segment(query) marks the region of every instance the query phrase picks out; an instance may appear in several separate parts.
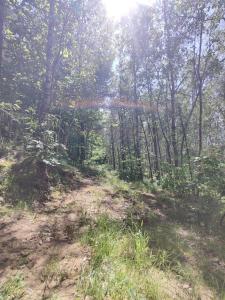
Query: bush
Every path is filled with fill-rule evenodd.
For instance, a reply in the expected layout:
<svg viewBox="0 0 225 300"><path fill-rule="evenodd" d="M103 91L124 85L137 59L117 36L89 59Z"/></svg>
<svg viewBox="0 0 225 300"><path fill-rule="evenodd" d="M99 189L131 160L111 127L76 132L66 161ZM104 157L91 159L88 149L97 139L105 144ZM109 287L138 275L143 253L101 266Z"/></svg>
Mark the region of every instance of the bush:
<svg viewBox="0 0 225 300"><path fill-rule="evenodd" d="M203 225L209 229L217 228L218 226L220 217L224 209L223 197L225 194L225 163L222 155L214 150L209 156L195 157L192 161L192 177L190 174L188 165L184 165L181 167L176 168L172 166L166 165L163 166L165 175L162 177L161 182L162 187L171 190L179 199L179 208L182 210L181 213L189 214L192 211L195 215L193 219L199 224Z"/></svg>

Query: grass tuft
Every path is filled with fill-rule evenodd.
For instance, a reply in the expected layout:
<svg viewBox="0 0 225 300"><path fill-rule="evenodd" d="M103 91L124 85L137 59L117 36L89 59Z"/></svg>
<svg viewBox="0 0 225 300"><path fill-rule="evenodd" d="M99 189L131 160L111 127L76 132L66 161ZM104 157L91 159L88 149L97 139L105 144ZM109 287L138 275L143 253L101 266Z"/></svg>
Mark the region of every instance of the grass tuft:
<svg viewBox="0 0 225 300"><path fill-rule="evenodd" d="M68 275L67 274L60 266L59 260L58 257L54 256L52 256L49 260L46 265L43 269L41 273L41 280L44 282L50 282L53 280L59 284L60 283L65 279L66 279Z"/></svg>
<svg viewBox="0 0 225 300"><path fill-rule="evenodd" d="M156 266L164 266L167 259L166 252L162 252L157 255L153 254L149 246L150 245L149 238L141 229L136 226L127 228L124 224L113 221L104 216L98 220L96 227L91 229L85 237L85 242L89 244L93 250L93 254L90 266L82 275L80 282L80 287L83 294L99 300L108 299L151 299L156 300L171 299L168 287L171 284L168 279L166 273L156 268Z"/></svg>
<svg viewBox="0 0 225 300"><path fill-rule="evenodd" d="M25 288L23 276L20 274L18 274L9 278L4 282L0 288L0 300L11 300L18 299L22 298L22 297L25 292Z"/></svg>

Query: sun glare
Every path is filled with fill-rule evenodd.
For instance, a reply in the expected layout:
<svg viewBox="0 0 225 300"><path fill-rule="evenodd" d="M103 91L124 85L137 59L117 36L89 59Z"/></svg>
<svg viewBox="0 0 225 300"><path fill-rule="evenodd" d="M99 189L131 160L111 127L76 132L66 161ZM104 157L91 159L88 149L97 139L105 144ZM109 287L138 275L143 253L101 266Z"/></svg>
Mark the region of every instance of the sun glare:
<svg viewBox="0 0 225 300"><path fill-rule="evenodd" d="M128 15L138 4L141 4L149 6L153 4L154 0L102 0L107 12L108 16L112 18L119 19L124 16Z"/></svg>

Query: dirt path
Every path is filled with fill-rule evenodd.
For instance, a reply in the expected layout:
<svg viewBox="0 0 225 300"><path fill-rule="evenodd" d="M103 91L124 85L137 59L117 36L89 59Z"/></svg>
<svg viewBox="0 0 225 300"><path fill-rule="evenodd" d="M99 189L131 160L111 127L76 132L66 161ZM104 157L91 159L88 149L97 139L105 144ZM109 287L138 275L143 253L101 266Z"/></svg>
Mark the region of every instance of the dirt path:
<svg viewBox="0 0 225 300"><path fill-rule="evenodd" d="M210 288L216 288L216 284L223 284L225 276L225 258L222 252L225 248L225 244L215 238L202 235L195 230L168 220L167 215L168 207L161 203L157 195L143 193L136 203L128 200L117 193L111 188L91 179L82 179L80 185L74 190L65 194L57 194L41 208L33 212L5 208L6 213L0 220L0 286L8 279L20 274L23 282L22 295L21 299L26 300L58 299L63 300L73 300L79 297L78 285L81 272L88 265L92 251L81 243L81 237L101 214L107 214L114 219L125 219L132 206L132 211L146 223L146 230L150 232L151 244L154 248L171 252L175 255L176 259L180 260L182 273L184 268L190 269L191 274L195 276L196 280L183 285L183 289L197 289L201 300L217 299ZM152 223L156 217L158 221L156 224ZM211 280L215 279L215 283Z"/></svg>
<svg viewBox="0 0 225 300"><path fill-rule="evenodd" d="M128 205L124 199L114 197L112 190L94 182L92 179L84 179L80 188L62 196L56 198L49 202L41 209L36 213L22 212L14 212L1 218L0 223L0 285L8 278L17 274L22 274L25 286L24 293L22 299L32 300L47 299L55 293L62 299L72 300L75 296L76 292L74 287L77 279L82 270L88 263L90 256L90 250L79 242L82 234L98 215L103 213L107 214L113 218L125 218Z"/></svg>

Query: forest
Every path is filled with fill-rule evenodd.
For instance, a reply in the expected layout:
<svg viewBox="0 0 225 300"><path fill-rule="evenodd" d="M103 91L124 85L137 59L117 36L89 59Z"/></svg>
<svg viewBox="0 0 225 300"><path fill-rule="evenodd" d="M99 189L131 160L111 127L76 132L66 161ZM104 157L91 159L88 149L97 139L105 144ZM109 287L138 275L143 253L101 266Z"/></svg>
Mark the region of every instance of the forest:
<svg viewBox="0 0 225 300"><path fill-rule="evenodd" d="M225 0L0 0L0 300L182 300L225 300Z"/></svg>

